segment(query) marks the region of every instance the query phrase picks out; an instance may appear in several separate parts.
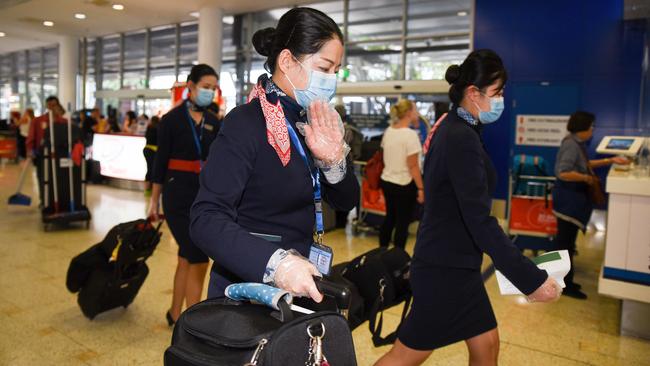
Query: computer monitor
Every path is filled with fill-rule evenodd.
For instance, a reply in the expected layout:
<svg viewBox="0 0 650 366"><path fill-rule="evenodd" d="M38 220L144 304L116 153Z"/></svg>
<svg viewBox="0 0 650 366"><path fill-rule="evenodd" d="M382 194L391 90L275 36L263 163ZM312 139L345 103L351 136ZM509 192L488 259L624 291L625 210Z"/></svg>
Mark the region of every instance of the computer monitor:
<svg viewBox="0 0 650 366"><path fill-rule="evenodd" d="M635 156L639 151L643 145L644 141L644 137L628 136L606 136L600 143L596 151L601 154L606 154L630 156Z"/></svg>

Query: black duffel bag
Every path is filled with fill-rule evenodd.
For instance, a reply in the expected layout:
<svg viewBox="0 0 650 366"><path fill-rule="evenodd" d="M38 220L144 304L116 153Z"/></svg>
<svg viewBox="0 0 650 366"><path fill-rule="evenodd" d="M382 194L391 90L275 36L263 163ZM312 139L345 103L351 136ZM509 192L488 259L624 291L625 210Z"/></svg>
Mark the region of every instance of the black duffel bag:
<svg viewBox="0 0 650 366"><path fill-rule="evenodd" d="M143 261L150 257L159 243L162 235L160 229L163 221L161 219L155 227L150 219L140 219L132 221L118 224L109 230L104 239L100 242L100 246L104 252L106 256L114 260L118 251L120 252L122 263L129 264Z"/></svg>
<svg viewBox="0 0 650 366"><path fill-rule="evenodd" d="M342 276L354 284L360 293L364 300L365 318L369 320L369 326L372 336L373 344L377 347L394 343L397 338L397 329L385 337L380 337L383 325L383 310L390 308L404 302L404 307L401 318L401 322L405 318L412 299L412 294L409 279L409 275L411 258L405 250L395 247L389 249L385 247L381 247L372 250L350 261L342 272Z"/></svg>
<svg viewBox="0 0 650 366"><path fill-rule="evenodd" d="M322 350L329 364L340 366L357 366L352 336L346 319L336 311L322 311L307 315L291 311L283 297L277 302L278 310L259 304L255 304L245 301L236 301L226 298L207 299L194 305L181 314L174 328L171 346L165 351L164 366L236 366L249 365L272 366L304 366L310 355L311 336L320 336L322 341ZM337 304L349 304L349 290L321 281L327 288L317 282L320 291L327 295L334 289L339 292Z"/></svg>

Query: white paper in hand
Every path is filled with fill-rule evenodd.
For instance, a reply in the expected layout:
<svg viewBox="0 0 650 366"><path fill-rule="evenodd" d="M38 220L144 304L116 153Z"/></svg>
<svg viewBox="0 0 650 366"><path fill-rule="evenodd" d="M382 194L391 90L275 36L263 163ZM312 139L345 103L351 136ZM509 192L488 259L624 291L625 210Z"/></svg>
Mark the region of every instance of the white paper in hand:
<svg viewBox="0 0 650 366"><path fill-rule="evenodd" d="M569 255L567 250L561 250L559 251L548 252L535 258L530 259L541 269L543 269L563 288L565 288L564 278L568 273L571 267ZM497 270L496 275L501 295L522 295L522 292L517 289L501 272Z"/></svg>

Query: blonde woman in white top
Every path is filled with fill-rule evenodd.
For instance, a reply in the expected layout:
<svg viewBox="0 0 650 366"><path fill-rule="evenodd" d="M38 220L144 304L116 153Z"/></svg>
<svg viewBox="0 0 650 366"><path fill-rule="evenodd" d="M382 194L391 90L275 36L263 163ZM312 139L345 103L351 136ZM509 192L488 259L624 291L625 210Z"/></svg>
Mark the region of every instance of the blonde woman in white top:
<svg viewBox="0 0 650 366"><path fill-rule="evenodd" d="M404 248L408 234L408 227L412 218L416 202L424 203L423 183L420 167L421 145L416 131L412 130L411 126L416 125L418 121L418 115L415 104L408 100L401 100L391 107L391 113L392 125L385 131L382 141L383 157L385 166L381 176L381 187L384 193L386 205L386 216L380 231L380 246L388 246L392 239L396 247Z"/></svg>

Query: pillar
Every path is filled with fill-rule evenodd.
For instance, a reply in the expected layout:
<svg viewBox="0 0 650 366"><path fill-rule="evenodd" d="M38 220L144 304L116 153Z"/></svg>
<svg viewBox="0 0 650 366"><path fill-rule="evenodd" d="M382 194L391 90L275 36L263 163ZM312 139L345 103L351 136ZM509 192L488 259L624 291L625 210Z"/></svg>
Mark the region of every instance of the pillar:
<svg viewBox="0 0 650 366"><path fill-rule="evenodd" d="M221 8L213 6L207 6L199 9L198 42L198 62L207 64L213 67L218 73L220 72L222 53L222 22L223 12Z"/></svg>
<svg viewBox="0 0 650 366"><path fill-rule="evenodd" d="M66 112L70 114L77 108L76 101L76 78L78 70L79 50L78 38L70 36L66 36L61 38L59 42L58 95L60 101Z"/></svg>

